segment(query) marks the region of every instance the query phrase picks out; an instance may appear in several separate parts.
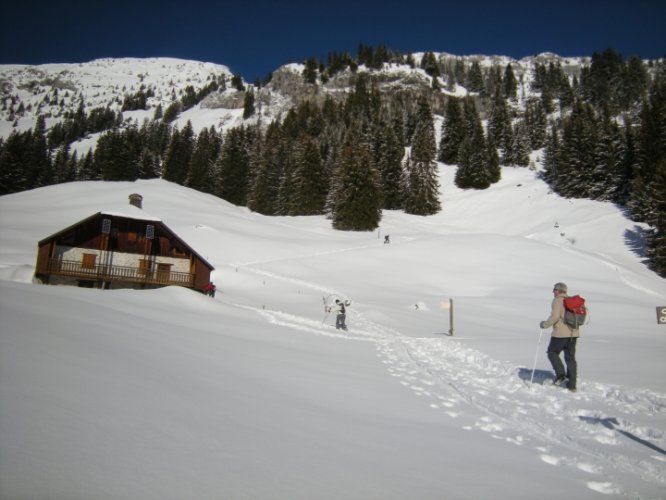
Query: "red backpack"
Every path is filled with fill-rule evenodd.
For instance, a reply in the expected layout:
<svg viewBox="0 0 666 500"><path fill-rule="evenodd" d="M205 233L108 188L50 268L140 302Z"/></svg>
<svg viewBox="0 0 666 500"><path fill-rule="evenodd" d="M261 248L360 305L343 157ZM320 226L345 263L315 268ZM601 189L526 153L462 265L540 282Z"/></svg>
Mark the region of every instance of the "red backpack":
<svg viewBox="0 0 666 500"><path fill-rule="evenodd" d="M564 321L566 325L573 329L575 329L585 324L587 317L587 309L584 298L578 295L564 298L564 306L565 310Z"/></svg>

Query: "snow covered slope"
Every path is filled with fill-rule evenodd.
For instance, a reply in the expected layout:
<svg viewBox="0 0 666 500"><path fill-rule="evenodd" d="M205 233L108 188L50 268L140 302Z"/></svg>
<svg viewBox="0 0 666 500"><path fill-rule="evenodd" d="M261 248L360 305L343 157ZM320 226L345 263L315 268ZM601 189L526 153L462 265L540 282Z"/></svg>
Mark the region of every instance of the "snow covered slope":
<svg viewBox="0 0 666 500"><path fill-rule="evenodd" d="M666 281L645 268L637 252L640 231L612 204L558 198L530 170L504 168L500 182L483 192L463 191L453 187L454 168L441 166L443 212L427 218L386 211L378 233L334 232L324 217L263 217L210 196L159 180L119 183L87 182L54 186L0 197L0 498L134 499L231 498L321 499L562 498L664 498L666 494L666 328L656 323L655 306L666 305ZM103 291L31 284L38 240L90 214L122 204L133 191L143 194L145 212L161 219L215 266L216 298L181 289ZM548 332L540 340L539 322L549 314L552 284L561 280L588 299L592 315L579 343L579 392L574 394L549 386L550 368L545 355ZM323 299L337 296L351 299L346 332L337 331L323 309ZM454 305L454 335L449 337L449 311L439 306L451 299Z"/></svg>

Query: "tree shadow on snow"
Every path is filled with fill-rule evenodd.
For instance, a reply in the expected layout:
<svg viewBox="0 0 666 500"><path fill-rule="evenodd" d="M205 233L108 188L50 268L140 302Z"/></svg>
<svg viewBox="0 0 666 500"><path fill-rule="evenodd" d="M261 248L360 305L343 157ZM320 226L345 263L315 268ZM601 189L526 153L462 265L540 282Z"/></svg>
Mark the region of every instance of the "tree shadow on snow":
<svg viewBox="0 0 666 500"><path fill-rule="evenodd" d="M518 373L519 378L528 383L531 381L535 384L542 385L552 382L553 378L553 372L549 370L540 370L538 369L534 370L534 375L532 380L532 375L533 370L530 368L519 368Z"/></svg>
<svg viewBox="0 0 666 500"><path fill-rule="evenodd" d="M617 419L613 417L604 418L580 416L578 418L584 422L595 425L600 424L609 429L614 430L630 439L663 455L666 455L666 450L663 449L623 429L619 428L619 423Z"/></svg>
<svg viewBox="0 0 666 500"><path fill-rule="evenodd" d="M636 225L631 229L625 230L624 239L627 246L634 254L644 260L646 256L646 230Z"/></svg>

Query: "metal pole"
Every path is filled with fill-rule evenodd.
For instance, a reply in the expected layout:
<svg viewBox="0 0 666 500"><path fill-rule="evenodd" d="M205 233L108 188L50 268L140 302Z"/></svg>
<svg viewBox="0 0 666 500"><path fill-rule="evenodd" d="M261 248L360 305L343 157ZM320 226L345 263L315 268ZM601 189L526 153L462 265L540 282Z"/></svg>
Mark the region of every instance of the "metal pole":
<svg viewBox="0 0 666 500"><path fill-rule="evenodd" d="M540 344L543 332L543 329L540 329L540 332L537 345L535 356L532 373L530 381L531 386L532 385L535 371L536 365L539 349Z"/></svg>

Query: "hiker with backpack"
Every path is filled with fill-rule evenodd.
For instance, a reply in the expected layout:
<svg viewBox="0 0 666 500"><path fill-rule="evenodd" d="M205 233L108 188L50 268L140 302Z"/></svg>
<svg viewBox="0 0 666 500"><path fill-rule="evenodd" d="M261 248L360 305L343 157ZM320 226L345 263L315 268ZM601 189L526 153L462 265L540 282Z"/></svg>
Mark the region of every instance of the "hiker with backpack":
<svg viewBox="0 0 666 500"><path fill-rule="evenodd" d="M584 314L584 299L578 296L568 297L566 283L559 282L554 285L553 289L554 297L551 307L551 313L548 319L540 322L540 329L552 328L551 339L547 351L547 355L555 373L553 384L562 386L566 381L566 388L573 392L576 391L577 368L576 353L576 344L579 337L579 327L584 320L584 316L578 316L570 309L577 306ZM559 355L563 350L566 367L566 372ZM565 300L569 308L565 307Z"/></svg>
<svg viewBox="0 0 666 500"><path fill-rule="evenodd" d="M346 312L345 303L336 298L335 303L330 309L329 312L332 312L336 314L336 329L342 329L346 331L347 327L345 322L346 320Z"/></svg>

